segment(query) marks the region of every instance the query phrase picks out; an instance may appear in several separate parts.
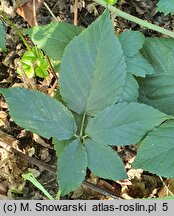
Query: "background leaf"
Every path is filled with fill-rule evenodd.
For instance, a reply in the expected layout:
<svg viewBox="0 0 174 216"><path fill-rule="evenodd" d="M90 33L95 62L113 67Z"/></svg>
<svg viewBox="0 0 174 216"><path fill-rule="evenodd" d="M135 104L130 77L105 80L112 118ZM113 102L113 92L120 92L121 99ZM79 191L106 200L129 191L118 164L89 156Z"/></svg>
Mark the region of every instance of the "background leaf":
<svg viewBox="0 0 174 216"><path fill-rule="evenodd" d="M1 34L0 41L0 49L4 50L5 52L6 50L6 32L2 21L0 19L0 36Z"/></svg>
<svg viewBox="0 0 174 216"><path fill-rule="evenodd" d="M57 177L58 175L59 188L61 192L61 195L65 195L79 187L82 182L84 179L86 174L87 162L87 154L84 145L78 140L74 140L64 151L61 155L58 160L58 172Z"/></svg>
<svg viewBox="0 0 174 216"><path fill-rule="evenodd" d="M170 14L168 13L174 14L174 1L172 0L160 0L157 5L159 7L157 8L158 10L159 11L164 13L164 15Z"/></svg>
<svg viewBox="0 0 174 216"><path fill-rule="evenodd" d="M159 109L167 114L174 114L174 39L148 38L146 41L142 50L144 56L147 58L154 68L155 74L139 80L140 90L140 101L147 104Z"/></svg>
<svg viewBox="0 0 174 216"><path fill-rule="evenodd" d="M141 54L139 50L141 49L145 40L145 39L144 35L140 32L136 31L124 31L119 37L119 39L122 45L124 51L127 67L128 72L140 77L144 77L148 74L153 74L154 72L153 68L148 62Z"/></svg>
<svg viewBox="0 0 174 216"><path fill-rule="evenodd" d="M78 35L82 32L83 28L68 24L69 23L62 22L56 23L58 22L53 22L49 24L44 26L36 26L30 29L25 29L24 32L29 35L34 44L38 46L39 48L44 50L53 60L61 60L63 55L64 50L67 45L74 37Z"/></svg>
<svg viewBox="0 0 174 216"><path fill-rule="evenodd" d="M88 157L88 166L91 171L96 175L103 178L108 179L115 180L128 178L127 177L125 170L124 165L121 159L114 150L112 150L110 146L101 145L93 140L88 139L86 140L85 140L84 144L86 148ZM102 161L101 159L102 157Z"/></svg>
<svg viewBox="0 0 174 216"><path fill-rule="evenodd" d="M73 116L69 110L65 107L61 103L47 95L37 91L24 89L25 88L14 88L2 89L1 87L0 91L4 96L8 104L11 116L16 123L20 126L34 133L36 133L46 138L55 137L59 139L67 139L73 136L76 131L76 127L75 122Z"/></svg>
<svg viewBox="0 0 174 216"><path fill-rule="evenodd" d="M107 106L113 104L117 101L125 83L126 69L126 65L121 45L118 39L115 35L108 11L105 11L100 17L77 37L72 40L70 44L66 47L60 68L60 91L63 98L69 107L69 108L78 113L83 113L85 110L87 114L92 115L103 109Z"/></svg>
<svg viewBox="0 0 174 216"><path fill-rule="evenodd" d="M133 102L128 104L126 103L122 103L114 105L108 107L103 111L94 116L94 118L90 119L86 130L86 134L95 141L98 142L111 145L127 145L134 144L138 143L147 132L151 130L156 126L160 124L165 121L167 116L159 111L149 106L142 104L137 103Z"/></svg>
<svg viewBox="0 0 174 216"><path fill-rule="evenodd" d="M147 136L142 142L139 147L135 161L133 163L133 167L135 168L139 168L164 177L169 177L173 178L174 176L174 156L173 158L174 152L174 121L172 120L161 125L148 134Z"/></svg>
<svg viewBox="0 0 174 216"><path fill-rule="evenodd" d="M133 102L137 101L139 94L139 89L138 91L139 86L136 80L132 74L127 74L126 79L125 85L123 90L121 94L120 93L119 102Z"/></svg>
<svg viewBox="0 0 174 216"><path fill-rule="evenodd" d="M137 54L138 52L142 47L145 40L145 38L143 34L141 32L128 30L129 31L124 31L119 37L119 39L121 43L126 56L129 57L131 57Z"/></svg>
<svg viewBox="0 0 174 216"><path fill-rule="evenodd" d="M128 67L128 71L133 74L139 77L143 77L143 78L147 76L145 75L150 75L154 73L153 67L149 64L147 60L139 53L137 54L136 55L132 57L128 57L126 58L126 62Z"/></svg>

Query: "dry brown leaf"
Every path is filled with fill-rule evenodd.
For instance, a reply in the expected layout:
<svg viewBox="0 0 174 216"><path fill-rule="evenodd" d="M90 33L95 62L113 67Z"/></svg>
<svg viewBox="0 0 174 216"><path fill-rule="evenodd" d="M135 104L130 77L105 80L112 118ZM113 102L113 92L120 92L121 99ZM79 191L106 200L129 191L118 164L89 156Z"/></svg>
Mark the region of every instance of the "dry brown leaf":
<svg viewBox="0 0 174 216"><path fill-rule="evenodd" d="M7 196L1 195L0 193L0 200L9 200L11 199Z"/></svg>
<svg viewBox="0 0 174 216"><path fill-rule="evenodd" d="M142 176L143 170L141 169L131 169L127 172L128 178L129 180L134 179L135 179L135 178L140 180L141 178L141 174Z"/></svg>
<svg viewBox="0 0 174 216"><path fill-rule="evenodd" d="M174 179L167 179L167 184L168 188L173 195L174 193ZM170 193L170 195L171 195L171 194Z"/></svg>
<svg viewBox="0 0 174 216"><path fill-rule="evenodd" d="M162 198L163 197L169 196L169 192L167 188L168 187L163 186L159 191L158 193L158 197Z"/></svg>
<svg viewBox="0 0 174 216"><path fill-rule="evenodd" d="M158 196L161 197L170 196L174 194L174 179L166 179L163 183L163 187L161 189L158 193Z"/></svg>
<svg viewBox="0 0 174 216"><path fill-rule="evenodd" d="M8 144L8 145L12 146L14 142L15 144L17 141L14 137L8 134L7 134L0 130L0 141L1 141Z"/></svg>
<svg viewBox="0 0 174 216"><path fill-rule="evenodd" d="M34 13L33 0L29 0L25 3L24 4L22 3L26 1L21 2L23 1L19 0L16 0L16 4L21 6L16 9L16 12L26 20L30 26L34 26L35 24L34 17ZM36 15L38 13L40 8L42 5L44 1L45 0L35 0Z"/></svg>
<svg viewBox="0 0 174 216"><path fill-rule="evenodd" d="M41 158L41 161L48 162L51 160L51 156L49 152L49 149L47 148L44 148L40 149L40 150L39 154Z"/></svg>
<svg viewBox="0 0 174 216"><path fill-rule="evenodd" d="M71 197L71 199L78 199L85 193L85 189L82 187L80 187L74 191Z"/></svg>
<svg viewBox="0 0 174 216"><path fill-rule="evenodd" d="M6 112L2 111L0 111L0 128L4 128L5 129L10 130L10 126L7 118L8 116Z"/></svg>
<svg viewBox="0 0 174 216"><path fill-rule="evenodd" d="M46 148L53 149L55 148L49 145L51 144L46 143L44 140L45 139L43 139L38 135L34 133L33 134L33 139L36 143L41 145L42 146Z"/></svg>

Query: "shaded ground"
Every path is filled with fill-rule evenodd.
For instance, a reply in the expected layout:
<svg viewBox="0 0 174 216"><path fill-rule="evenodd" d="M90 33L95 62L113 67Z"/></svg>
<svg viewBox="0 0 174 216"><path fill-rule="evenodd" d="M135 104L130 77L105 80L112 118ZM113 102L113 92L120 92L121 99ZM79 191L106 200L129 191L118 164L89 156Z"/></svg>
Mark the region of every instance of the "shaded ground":
<svg viewBox="0 0 174 216"><path fill-rule="evenodd" d="M3 141L24 154L34 158L44 163L39 165L37 161L26 160L16 153L8 151L4 148L0 148L0 199L46 199L46 197L30 183L23 180L21 174L28 171L32 172L43 186L55 197L58 189L54 172L51 172L44 169L44 164L50 165L50 170L56 168L56 155L50 140L43 139L36 135L26 131L16 125L8 115L7 105L1 96L0 101L0 141ZM170 194L168 190L172 190L174 183L172 179L164 179L139 170L135 170L131 169L131 164L136 153L136 148L132 146L123 147L116 148L123 160L128 173L129 179L124 181L107 181L103 179L99 179L88 172L86 179L90 182L108 191L116 196L126 199L148 197L162 197ZM20 77L16 72L17 65L20 58L25 51L25 47L20 39L12 28L6 24L7 36L7 45L8 51L0 53L0 87L21 86L25 86L28 81ZM172 16L165 16L161 13L157 13L155 7L156 1L144 0L146 1L136 0L121 0L118 7L126 12L171 30L173 30L173 26L174 20ZM78 24L86 27L98 17L102 13L103 8L95 4L91 1L87 1L79 0ZM74 1L70 0L48 0L47 3L58 20L63 20L73 24L73 9ZM102 195L94 190L84 185L63 199L111 199L111 197ZM139 30L149 37L154 36L163 37L160 34L143 28L136 24L116 17L114 24L118 34L126 29ZM11 6L10 1L3 1L5 6L4 10L8 12L14 24L21 28L28 28L27 22L13 11ZM49 79L45 80L37 78L33 80L29 80L30 84L32 83L38 88L49 93L52 89L55 79L51 73ZM40 25L46 24L52 21L53 19L48 10L43 5L38 16L38 21Z"/></svg>

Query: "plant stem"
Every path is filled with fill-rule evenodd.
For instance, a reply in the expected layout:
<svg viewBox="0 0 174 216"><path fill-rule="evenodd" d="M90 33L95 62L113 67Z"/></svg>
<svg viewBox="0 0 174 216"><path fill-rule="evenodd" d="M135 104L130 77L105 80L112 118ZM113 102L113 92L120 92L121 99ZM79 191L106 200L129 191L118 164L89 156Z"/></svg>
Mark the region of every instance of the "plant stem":
<svg viewBox="0 0 174 216"><path fill-rule="evenodd" d="M58 19L57 18L49 7L47 3L45 2L43 3L46 8L49 12L56 22L58 22Z"/></svg>
<svg viewBox="0 0 174 216"><path fill-rule="evenodd" d="M52 71L53 76L57 79L58 79L56 72L54 69L53 65L52 64L51 60L47 54L46 53L46 58L49 64Z"/></svg>
<svg viewBox="0 0 174 216"><path fill-rule="evenodd" d="M74 137L78 139L79 139L79 135L75 134L74 133Z"/></svg>
<svg viewBox="0 0 174 216"><path fill-rule="evenodd" d="M86 112L84 112L81 124L80 131L80 138L84 137L83 136L83 130L86 116Z"/></svg>
<svg viewBox="0 0 174 216"><path fill-rule="evenodd" d="M0 12L0 16L14 29L22 40L24 44L29 51L31 51L31 49L28 43L21 32L17 27L14 23L13 25L13 23L1 10Z"/></svg>
<svg viewBox="0 0 174 216"><path fill-rule="evenodd" d="M171 31L156 25L148 22L146 21L129 14L122 11L113 6L109 5L103 0L93 0L97 3L103 6L104 7L108 8L111 12L115 13L118 17L121 17L138 24L152 30L159 32L163 34L171 37L174 38L174 32Z"/></svg>

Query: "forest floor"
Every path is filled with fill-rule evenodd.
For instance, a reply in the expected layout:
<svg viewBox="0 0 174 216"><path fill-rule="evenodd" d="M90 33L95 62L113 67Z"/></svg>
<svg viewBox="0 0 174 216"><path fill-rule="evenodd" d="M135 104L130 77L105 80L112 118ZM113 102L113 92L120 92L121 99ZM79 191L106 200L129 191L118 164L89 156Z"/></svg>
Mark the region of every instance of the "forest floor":
<svg viewBox="0 0 174 216"><path fill-rule="evenodd" d="M29 182L24 180L21 175L27 172L32 172L37 179L51 195L55 196L58 190L55 172L57 159L51 140L44 139L21 128L15 124L8 114L8 107L2 96L0 98L0 141L7 144L11 148L0 147L0 199L47 199L42 192ZM163 197L174 193L174 189L172 190L174 183L174 179L163 179L142 170L135 170L130 167L136 153L135 149L129 145L123 148L121 147L116 149L119 154L124 161L127 172L129 178L124 181L110 181L98 178L89 172L87 173L86 180L97 187L83 185L75 191L61 199L87 199L85 200L95 199L99 200L104 199L111 199L118 197L124 199L128 199L158 197ZM7 33L7 52L0 52L0 86L5 88L13 86L25 86L25 79L15 72L19 61L26 49L16 32L5 22L5 26ZM174 17L170 15L166 16L156 11L156 0L120 0L118 6L119 8L128 13L171 30L173 30L174 24ZM100 6L96 5L93 1L87 0L78 0L78 26L88 27L105 9ZM74 23L74 0L48 0L45 1L53 13L59 21L65 21L72 24ZM15 25L20 28L30 28L28 23L33 22L33 17L29 16L31 20L18 9L18 14L13 7L13 1L1 0L1 7ZM163 37L163 35L149 30L129 21L116 17L114 21L114 25L117 33L122 33L125 29L140 30L145 36L152 37ZM36 78L32 80L36 86L46 92L52 91L55 79L51 73L49 79ZM44 25L49 23L54 20L48 9L42 4L37 17L38 25ZM98 189L104 189L101 191Z"/></svg>

